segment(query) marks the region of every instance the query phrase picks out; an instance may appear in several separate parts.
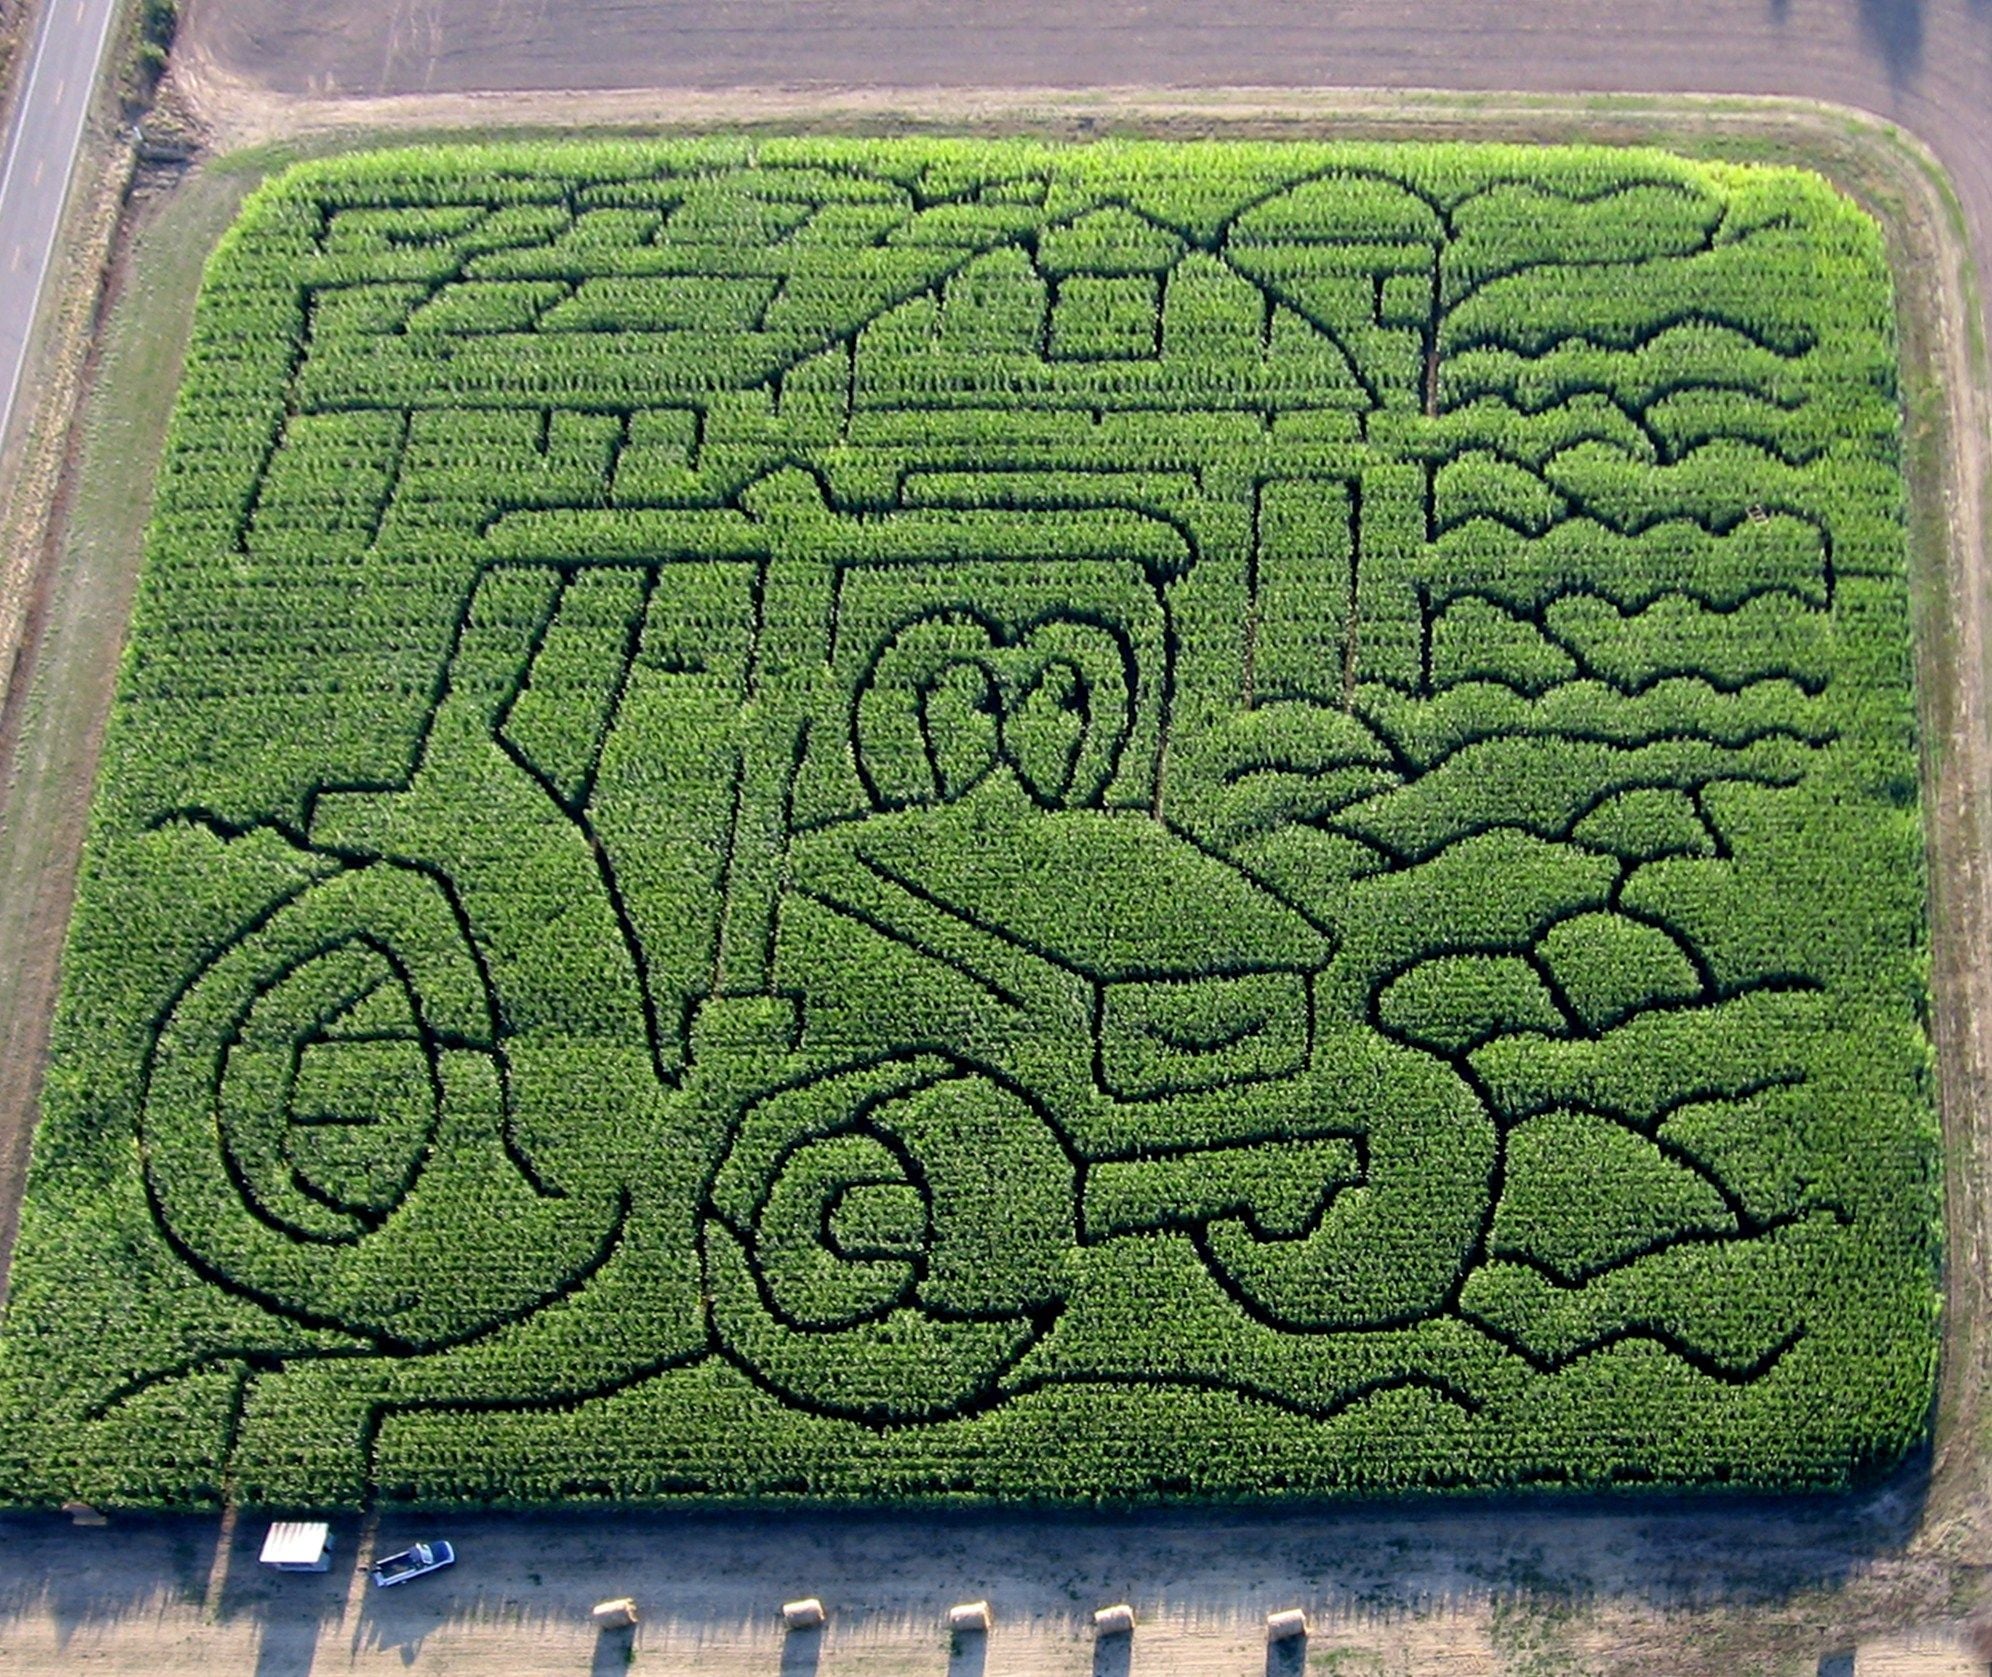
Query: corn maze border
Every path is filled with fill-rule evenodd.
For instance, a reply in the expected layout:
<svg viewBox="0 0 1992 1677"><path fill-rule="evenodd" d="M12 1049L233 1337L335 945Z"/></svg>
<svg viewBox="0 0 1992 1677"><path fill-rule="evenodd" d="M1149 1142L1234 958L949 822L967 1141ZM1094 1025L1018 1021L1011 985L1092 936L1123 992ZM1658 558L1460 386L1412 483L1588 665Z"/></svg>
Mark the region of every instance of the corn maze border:
<svg viewBox="0 0 1992 1677"><path fill-rule="evenodd" d="M182 803L174 811L160 813L173 815L177 821L163 824L156 815L151 822L156 830L164 831L166 826L197 827L216 837L216 841L231 845L242 844L256 838L251 829L261 827L264 837L277 834L287 843L294 844L308 837L314 844L319 842L313 829L317 822L321 800L312 791L301 807L301 818L293 819L286 813L262 821L244 820L235 812L223 813L203 803L197 807ZM757 517L767 525L780 528L786 520L792 521L799 534L797 538L804 545L842 539L820 522L819 507L809 505L812 492L807 485L794 483L778 484L770 482L762 487L760 494L762 505L754 509ZM516 601L493 612L488 634L501 638L508 634L516 636L524 628L529 638L538 637L534 649L527 656L537 658L544 646L545 638L556 621L555 610ZM1799 1335L1782 1336L1759 1357L1739 1362L1732 1358L1726 1365L1712 1360L1701 1371L1718 1380L1726 1379L1738 1385L1748 1384L1774 1367L1797 1342ZM1201 1483L1194 1482L1178 1485L1160 1482L1163 1476L1150 1475L1151 1482L1161 1489L1224 1490L1257 1490L1281 1488L1279 1483L1255 1478L1251 1470L1239 1471L1239 1461L1233 1460L1223 1471L1235 1474L1233 1478ZM467 691L472 684L469 680L457 681L458 663L466 638L473 640L487 627L473 608L459 619L459 626L454 636L455 650L444 662L451 673L445 679L446 689ZM549 570L545 561L521 558L516 560L498 560L495 571L487 575L486 585L495 588L499 582L518 584L514 593L531 594L531 586L525 577L534 569ZM1339 1479L1332 1473L1324 1480L1310 1480L1293 1488L1320 1488L1338 1483L1372 1487L1394 1483L1386 1475L1376 1472L1377 1462L1371 1457L1366 1467L1359 1465L1347 1479ZM1202 555L1193 553L1187 563L1178 555L1152 555L1149 560L1150 579L1159 593L1166 587L1178 567L1186 571L1202 561ZM260 1382L260 1377L274 1372L271 1361L282 1362L282 1357L265 1352L247 1360L243 1366L244 1371L229 1371L231 1377L239 1381L239 1388ZM1418 678L1418 685L1422 690L1431 688L1432 620L1429 614L1423 618L1424 627L1416 657L1422 672ZM773 1481L747 1482L737 1479L725 1481L720 1488L765 1488L782 1489L839 1488L839 1484L820 1486L777 1475ZM1006 749L999 752L1019 782L1034 791L1040 806L1047 801L1041 796L1047 783L1042 775L1033 783L1024 763ZM487 707L487 720L495 724L488 731L494 739L504 731L504 725L510 715L510 709L521 690L515 685L494 708ZM1732 1467L1706 1475L1712 1478L1736 1477L1759 1482L1790 1482L1774 1474L1762 1475L1760 1464L1743 1464L1739 1470ZM1073 1494L1097 1494L1103 1490L1108 1491L1143 1488L1139 1478L1124 1484L1109 1478L1105 1480L1095 1479L1069 1487ZM390 1352L418 1349L418 1341L397 1336L392 1330L380 1330L376 1324L377 1338L376 1347ZM1644 1476L1642 1464L1634 1460L1601 1474L1579 1472L1578 1478L1598 1477L1634 1479ZM865 1421L884 1431L892 1431L903 1418L879 1412L860 1410L854 1412L855 1418ZM1357 1155L1361 1154L1363 1137L1360 1132L1340 1135L1324 1129L1317 1139L1324 1144L1338 1142L1345 1144ZM209 1352L205 1357L190 1360L186 1367L191 1371L187 1383L189 1390L200 1385L206 1374L223 1372L218 1370L203 1371L202 1364L220 1360ZM571 577L554 578L550 573L540 578L543 593L550 590L564 602L568 590L575 587ZM353 1322L311 1321L298 1314L297 1325L319 1332L351 1331ZM1702 971L1697 974L1695 982L1700 988L1695 993L1705 1000L1710 999L1719 983L1704 961ZM1097 974L1092 975L1096 991L1094 1004L1096 1009L1101 1005L1097 987L1103 983L1119 983L1166 982L1174 973L1162 977L1128 979L1121 977L1106 979ZM1103 547L1119 542L1124 550L1130 538L1127 530L1116 530L1109 542L1102 532L1077 538L1079 546L1084 547L1089 540L1097 540ZM1739 1214L1739 1226L1748 1231L1767 1232L1768 1226L1739 1202L1735 1209ZM1435 1472L1432 1463L1426 1462L1410 1482L1445 1483L1448 1479L1443 1467ZM490 1403L491 1411L523 1413L533 1407L529 1399L520 1398L509 1401L499 1400ZM1520 1480L1536 1477L1557 1477L1553 1469L1526 1468L1518 1472L1496 1474L1494 1479L1510 1478ZM1388 1388L1407 1391L1425 1389L1425 1379L1400 1376L1387 1383ZM1733 990L1734 997L1742 997L1747 990L1762 989L1768 993L1784 987L1772 974L1763 985L1752 983ZM1343 696L1345 700L1359 679L1351 653L1349 666L1344 670L1345 683ZM467 1045L486 1046L475 1042L475 1032L444 1033L460 1049ZM287 1406L283 1412L275 1416L271 1424L278 1428L294 1425L299 1414ZM834 490L819 479L813 492L821 504L828 505L835 497ZM1770 522L1783 515L1768 513L1754 503L1750 517L1752 525ZM1719 861L1724 842L1716 822L1706 822ZM1359 1157L1339 1168L1357 1173L1352 1179L1360 1179L1360 1173L1368 1168L1368 1161ZM1004 631L986 624L981 627L994 646L1002 647ZM1915 1413L1911 1426L1894 1434L1900 1439L1913 1435L1914 1423L1920 1423L1922 1403L1912 1403ZM1825 1213L1831 1219L1846 1215L1844 1207L1814 1205L1810 1210ZM1220 1417L1213 1420L1211 1433L1200 1437L1198 1442L1223 1433L1229 1420ZM272 1474L271 1483L286 1490L294 1487L284 1485L281 1477L282 1463L264 1470ZM749 1021L748 1034L767 1030L768 1020L758 1016ZM350 1480L342 1479L330 1483L329 1488L341 1495L350 1494ZM1099 790L1101 801L1106 803L1114 771L1108 770ZM768 562L778 567L781 563L781 550L786 537L779 537L770 544L778 550ZM874 794L873 801L875 811L886 816L896 812L892 805L884 804ZM1834 573L1829 560L1825 586L1829 603L1835 586ZM413 792L418 774L399 783L398 789L404 793ZM608 1242L596 1245L589 1262L603 1261L602 1254L607 1251ZM211 1401L222 1382L212 1379L207 1383L214 1389L202 1392L203 1400ZM646 609L656 581L654 577L642 586ZM1366 1403L1376 1394L1358 1390L1350 1401ZM1584 1347L1582 1354L1587 1357L1608 1347L1602 1343ZM322 1392L304 1401L304 1409L307 1413L313 1404L322 1401L326 1395ZM1371 1010L1374 1016L1382 986L1377 986L1370 996ZM1657 1337L1645 1331L1634 1331L1629 1337L1638 1340L1652 1340ZM1082 1158L1076 1161L1083 1167L1090 1162L1095 1168L1112 1161ZM1315 1052L1311 1035L1301 1051L1302 1057L1307 1058ZM1027 1480L1013 1488L1029 1491L1045 1488ZM326 1414L336 1417L343 1414L336 1400L327 1407ZM1424 378L1430 382L1432 363L1428 355L1423 362ZM1788 987L1795 990L1816 988L1816 983L1795 982ZM935 766L929 751L929 766L937 779L944 778L942 769ZM140 1388L136 1387L131 1391L117 1393L118 1399L130 1401ZM407 1406L411 1409L420 1409L426 1406L421 1398L412 1398ZM408 911L411 921L419 920L423 911L411 906ZM503 1487L481 1486L476 1494L492 1494ZM1123 788L1122 801L1130 808L1141 801L1138 797L1130 801ZM1381 317L1383 282L1379 280L1377 286L1379 300L1378 313ZM859 858L875 870L880 866L876 858ZM439 1342L422 1343L419 1348L431 1350L441 1348ZM1603 1028L1608 1031L1619 1022L1608 1017L1603 1022ZM99 1410L99 1416L107 1416L111 1409L122 1406L114 1403ZM529 1161L521 1159L521 1174L531 1174ZM1573 1013L1565 1021L1575 1030L1580 1025ZM347 847L343 859L350 861L359 853ZM653 1022L651 1032L654 1061L657 1032ZM1789 1477L1803 1483L1806 1474L1802 1470ZM1902 802L1899 784L1893 799L1899 808ZM1847 1470L1843 1467L1821 1477L1829 1479ZM1092 690L1099 689L1099 681L1081 682ZM508 1150L512 1150L512 1138L508 1130L504 1139ZM906 1487L910 1489L935 1488L914 1482ZM1883 1447L1880 1453L1884 1458L1898 1446ZM149 1394L154 1388L152 1383L144 1382L141 1388ZM842 906L848 916L854 905L847 900ZM615 566L599 567L599 574L607 575ZM339 839L334 838L329 841L335 851L341 848ZM1790 682L1804 693L1805 681ZM1268 1233L1264 1226L1253 1230L1255 1236ZM1401 1422L1406 1434L1413 1430L1412 1424ZM1296 694L1303 700L1321 697L1317 695ZM921 1076L930 1076L933 1068L923 1067ZM1306 1405L1294 1404L1295 1409L1307 1414ZM1079 666L1086 665L1085 657L1075 655ZM428 744L433 745L434 726L432 722ZM1540 956L1531 956L1539 969L1542 964ZM323 1493L329 1486L322 1484L313 1488ZM719 1025L711 1024L707 1030L716 1033ZM1627 1452L1636 1454L1637 1445L1630 1445ZM353 1412L348 1406L343 1413L348 1419ZM567 1486L560 1489L585 1489L585 1486ZM1260 509L1260 502L1253 502L1255 515ZM777 1025L777 1034L791 1027ZM1436 533L1428 522L1427 536ZM1899 580L1899 551L1895 558ZM1007 1395L996 1407L1011 1401ZM1739 1090L1739 1094L1747 1098L1749 1090ZM1387 1447L1393 1442L1386 1437L1382 1443ZM1906 705L1906 687L1900 696ZM1251 695L1247 694L1247 708L1251 708ZM1132 1412L1140 1412L1141 1406L1131 1406ZM1134 704L1132 712L1139 713L1140 705ZM681 1487L666 1485L660 1488L667 1490ZM1765 1088L1773 1086L1779 1080L1773 1079ZM1208 1265L1211 1259L1206 1249L1205 1260ZM1568 1014L1567 997L1562 1009ZM560 570L562 565L553 565L550 570ZM1856 1463L1853 1471L1859 1471L1862 1464ZM474 948L478 940L470 939L470 945ZM1358 541L1351 541L1351 548L1360 545ZM1130 686L1139 686L1139 682L1130 680ZM377 1400L370 1396L367 1401L370 1405ZM981 1483L971 1488L989 1488ZM1475 1477L1470 1473L1464 1476L1470 1481ZM941 1488L963 1488L957 1484ZM1293 1325L1290 1311L1287 1326ZM1432 483L1432 476L1427 474L1427 484ZM970 657L968 663L976 663L976 657ZM1909 812L1913 823L1913 803ZM847 885L843 888L848 898L849 890ZM1310 1011L1308 1030L1312 1030ZM1861 567L1857 565L1854 573L1859 574ZM958 645L953 651L958 654L961 650ZM1161 754L1159 742L1155 754ZM1226 1192L1238 1192L1235 1186ZM1356 586L1352 575L1351 590ZM1263 887L1264 879L1255 881ZM1598 1022L1592 1021L1594 1033ZM1255 542L1254 552L1261 551ZM723 1214L720 1221L726 1223L727 1219ZM1402 1444L1402 1436L1394 1442ZM847 1489L849 1481L841 1481ZM327 1381L329 1387L337 1382ZM579 802L587 802L584 795ZM1904 1418L1898 1414L1898 1423ZM560 802L557 794L553 801ZM1670 1477L1663 1472L1660 1477ZM144 642L139 643L142 652ZM1235 1206L1226 1207L1235 1211Z"/></svg>

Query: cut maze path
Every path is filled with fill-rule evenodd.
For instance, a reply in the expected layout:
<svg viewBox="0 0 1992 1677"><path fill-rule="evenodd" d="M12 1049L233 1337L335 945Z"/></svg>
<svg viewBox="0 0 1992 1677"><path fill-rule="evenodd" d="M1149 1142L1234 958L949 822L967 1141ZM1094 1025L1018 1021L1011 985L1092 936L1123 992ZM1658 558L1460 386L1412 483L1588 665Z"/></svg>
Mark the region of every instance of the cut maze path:
<svg viewBox="0 0 1992 1677"><path fill-rule="evenodd" d="M124 1430L191 1382L217 1402L173 1449L10 1443L9 1470L45 1500L336 1504L772 1485L849 1488L1018 1494L980 1465L995 1412L1069 1415L1062 1452L1012 1451L1033 1497L1618 1479L1617 1427L1551 1421L1554 1398L1618 1368L1669 1415L1715 1414L1775 1455L1663 1453L1722 1428L1655 1429L1640 1474L1674 1483L1816 1483L1903 1451L1926 1410L1930 1203L1872 1164L1929 1146L1889 1059L1919 972L1885 267L1877 231L1810 176L1713 170L1650 152L1277 148L1091 150L822 141L739 159L725 143L355 159L293 174L260 196L212 269L170 462L226 460L240 485L163 500L140 625L104 775L100 848L73 924L66 1021L142 970L154 992L129 1037L55 1037L137 1127L143 1184L106 1106L52 1081L41 1151L116 1202L133 1257L62 1248L45 1188L18 1261L10 1325L47 1320L49 1424ZM744 1377L782 1479L705 1456L697 1392ZM227 1324L175 1337L148 1289L190 1271L232 1306ZM309 684L286 672L258 602L274 587L312 624ZM1250 1429L1236 1472L1124 1452L1214 1440ZM623 1348L576 1357L563 1322L621 1320ZM1377 1460L1307 1442L1302 1421L1385 1439ZM684 1441L688 1469L633 1467L638 1439ZM94 1297L144 1344L73 1331ZM1629 1189L1603 1199L1572 1160L1605 1154ZM286 399L243 425L235 396L268 376ZM330 1451L287 1440L296 1413L339 1404L319 1431ZM179 867L228 884L210 909L188 903ZM1820 1378L1859 1435L1816 1430ZM147 960L130 948L138 917L176 930ZM478 786L480 839L439 818ZM206 1476L130 1489L164 1456ZM1169 1389L1159 1421L1122 1413L1147 1385ZM524 1410L580 1418L558 1449Z"/></svg>

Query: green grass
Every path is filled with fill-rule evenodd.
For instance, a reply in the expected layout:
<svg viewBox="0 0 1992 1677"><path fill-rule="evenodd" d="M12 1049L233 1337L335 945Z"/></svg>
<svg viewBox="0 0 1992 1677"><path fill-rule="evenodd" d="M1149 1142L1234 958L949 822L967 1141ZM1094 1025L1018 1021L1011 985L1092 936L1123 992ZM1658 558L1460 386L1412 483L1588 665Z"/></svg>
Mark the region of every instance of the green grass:
<svg viewBox="0 0 1992 1677"><path fill-rule="evenodd" d="M411 151L306 165L258 192L208 269L106 757L0 1361L0 1486L22 1500L332 1502L729 1494L1070 1497L1361 1492L1550 1483L1841 1485L1893 1463L1924 1431L1935 1359L1936 1147L1921 1023L1926 965L1890 286L1874 224L1805 173L1581 149L809 140Z"/></svg>

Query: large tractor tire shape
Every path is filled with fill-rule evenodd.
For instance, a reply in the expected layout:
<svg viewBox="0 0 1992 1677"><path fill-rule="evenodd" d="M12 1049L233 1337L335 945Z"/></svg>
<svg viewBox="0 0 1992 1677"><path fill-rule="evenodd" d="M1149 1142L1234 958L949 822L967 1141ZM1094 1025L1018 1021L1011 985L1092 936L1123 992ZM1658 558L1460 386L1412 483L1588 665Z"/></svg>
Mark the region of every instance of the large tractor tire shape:
<svg viewBox="0 0 1992 1677"><path fill-rule="evenodd" d="M401 789L326 789L313 798L305 830L283 835L317 880L281 900L213 953L165 1011L147 1065L141 1132L147 1186L160 1228L209 1280L302 1326L332 1330L389 1356L441 1351L519 1320L581 1286L622 1240L631 1196L604 1139L621 1133L640 1145L643 1114L614 1102L614 1077L576 1075L576 1057L611 1057L645 1041L636 979L589 846L503 741L502 715L532 655L534 627L562 586L557 571L507 571L482 585L466 612L412 775ZM533 930L553 922L571 933L553 964Z"/></svg>

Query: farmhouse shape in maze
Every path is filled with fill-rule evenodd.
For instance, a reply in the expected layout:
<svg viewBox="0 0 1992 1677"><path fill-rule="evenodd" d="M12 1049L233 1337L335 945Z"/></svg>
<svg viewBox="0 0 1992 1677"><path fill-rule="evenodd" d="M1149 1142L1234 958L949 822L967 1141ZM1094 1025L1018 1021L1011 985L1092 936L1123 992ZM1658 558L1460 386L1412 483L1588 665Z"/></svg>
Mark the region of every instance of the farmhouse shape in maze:
<svg viewBox="0 0 1992 1677"><path fill-rule="evenodd" d="M1090 1494L1611 1478L1833 1481L1900 1451L1927 1398L1932 1211L1917 1002L1898 976L1921 948L1891 360L1873 230L1809 177L1626 154L1296 149L930 147L801 143L417 156L312 167L264 191L210 273L206 309L256 327L192 362L105 790L110 874L181 880L164 960L127 1099L173 1353L132 1352L51 1401L82 1413L76 1481L178 1415L187 1483L277 1499L860 1488ZM267 412L260 453L203 456L198 396L216 362ZM1891 1393L1878 1422L1823 1416L1833 1389ZM1065 1430L1082 1440L1071 1469L1022 1458ZM46 1259L28 1231L18 1327ZM1142 1425L1183 1435L1112 1453Z"/></svg>

